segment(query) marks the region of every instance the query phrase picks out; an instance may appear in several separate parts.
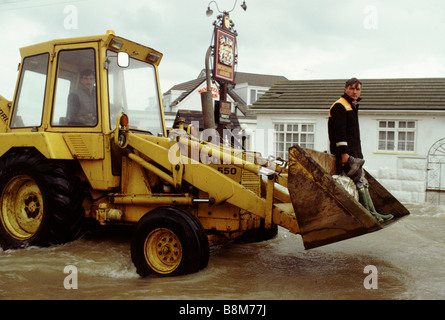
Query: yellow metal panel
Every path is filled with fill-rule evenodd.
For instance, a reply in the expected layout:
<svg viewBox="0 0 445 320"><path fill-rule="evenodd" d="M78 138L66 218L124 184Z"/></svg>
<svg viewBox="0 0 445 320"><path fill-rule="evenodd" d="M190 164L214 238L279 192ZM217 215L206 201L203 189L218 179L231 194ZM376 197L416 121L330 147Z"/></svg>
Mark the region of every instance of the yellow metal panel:
<svg viewBox="0 0 445 320"><path fill-rule="evenodd" d="M174 196L176 195L161 194L157 195L137 194L134 194L125 196L118 195L112 196L113 202L116 204L141 205L149 206L150 205L185 205L189 206L192 205L192 197L187 195L183 196L184 195L180 195Z"/></svg>
<svg viewBox="0 0 445 320"><path fill-rule="evenodd" d="M261 176L257 175L246 170L242 170L241 180L241 184L258 195L261 196Z"/></svg>
<svg viewBox="0 0 445 320"><path fill-rule="evenodd" d="M204 228L204 229L209 230L214 230L227 232L240 231L240 220L238 219L218 219L209 217L209 218L205 217L204 218L200 218L200 221Z"/></svg>
<svg viewBox="0 0 445 320"><path fill-rule="evenodd" d="M62 135L54 133L36 132L15 132L13 133L0 133L0 139L2 142L0 145L0 155L2 155L13 147L34 147L46 157L50 159L74 159L64 140Z"/></svg>
<svg viewBox="0 0 445 320"><path fill-rule="evenodd" d="M103 34L105 35L100 35L80 37L60 39L57 39L20 48L21 57L29 56L44 52L52 53L54 46L63 45L68 47L71 45L75 46L82 43L101 42L108 47L112 39L116 39L124 43L120 51L128 52L134 58L145 61L149 53L154 53L161 58L154 64L158 66L163 55L159 52L150 48L120 37L113 35ZM137 56L133 53L139 54Z"/></svg>
<svg viewBox="0 0 445 320"><path fill-rule="evenodd" d="M102 134L82 133L71 133L63 135L64 139L74 158L81 159L104 159L104 138Z"/></svg>
<svg viewBox="0 0 445 320"><path fill-rule="evenodd" d="M282 226L286 228L291 232L296 234L301 233L295 215L292 203L280 203L274 205L273 210L273 222L274 224Z"/></svg>
<svg viewBox="0 0 445 320"><path fill-rule="evenodd" d="M152 191L146 174L143 168L135 162L128 158L123 157L122 162L121 185L121 192L124 194L140 194L151 195Z"/></svg>
<svg viewBox="0 0 445 320"><path fill-rule="evenodd" d="M8 123L9 125L10 110L11 102L7 100L7 99L0 95L0 132L6 132L7 128Z"/></svg>
<svg viewBox="0 0 445 320"><path fill-rule="evenodd" d="M90 183L93 189L100 190L109 190L120 185L120 176L113 176L112 173L110 161L108 158L104 160L79 160L79 162L89 183Z"/></svg>
<svg viewBox="0 0 445 320"><path fill-rule="evenodd" d="M272 218L273 204L274 198L273 200L274 190L275 176L269 176L268 179L266 187L266 193L265 214L265 228L270 228L272 224Z"/></svg>
<svg viewBox="0 0 445 320"><path fill-rule="evenodd" d="M71 38L59 39L49 41L20 48L20 51L22 58L24 57L46 52L52 53L55 45L76 45L80 43L93 42L104 41L113 36L109 35L99 35L97 36L91 36Z"/></svg>

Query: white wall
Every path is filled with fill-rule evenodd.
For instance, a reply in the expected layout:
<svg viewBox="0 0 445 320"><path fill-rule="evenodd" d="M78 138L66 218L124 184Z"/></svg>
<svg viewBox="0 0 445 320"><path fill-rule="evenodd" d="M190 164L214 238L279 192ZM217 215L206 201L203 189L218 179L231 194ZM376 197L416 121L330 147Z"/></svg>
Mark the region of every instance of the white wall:
<svg viewBox="0 0 445 320"><path fill-rule="evenodd" d="M432 145L441 139L445 137L445 115L431 112L415 113L382 114L378 115L365 112L360 112L360 118L361 134L364 157L366 159L365 168L386 188L400 201L404 202L421 203L425 201L426 194L427 172L427 163L428 153ZM416 148L415 152L409 153L383 153L378 151L378 120L413 120L417 121Z"/></svg>

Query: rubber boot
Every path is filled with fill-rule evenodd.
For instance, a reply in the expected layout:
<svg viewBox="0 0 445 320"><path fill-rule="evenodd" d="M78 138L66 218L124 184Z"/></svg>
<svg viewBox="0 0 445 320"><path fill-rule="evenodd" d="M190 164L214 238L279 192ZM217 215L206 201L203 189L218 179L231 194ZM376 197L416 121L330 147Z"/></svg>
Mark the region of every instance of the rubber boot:
<svg viewBox="0 0 445 320"><path fill-rule="evenodd" d="M380 222L382 222L390 220L394 217L390 214L386 215L379 214L376 210L373 204L371 197L367 188L363 188L358 191L359 195L359 202Z"/></svg>

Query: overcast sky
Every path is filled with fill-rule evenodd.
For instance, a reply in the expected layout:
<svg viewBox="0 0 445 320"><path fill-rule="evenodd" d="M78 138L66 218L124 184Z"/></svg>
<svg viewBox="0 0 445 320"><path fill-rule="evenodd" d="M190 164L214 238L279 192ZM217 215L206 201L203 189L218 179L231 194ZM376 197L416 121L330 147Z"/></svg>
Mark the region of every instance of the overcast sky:
<svg viewBox="0 0 445 320"><path fill-rule="evenodd" d="M243 1L227 0L217 0L218 8L222 11L233 10L230 14L238 34L238 71L265 74L282 75L291 80L324 79L345 79L354 76L361 78L394 78L445 77L445 0L335 0L314 0L310 1L294 0L246 0L247 12L240 7ZM118 35L153 48L165 54L160 69L162 92L166 92L173 85L196 78L204 65L204 57L211 40L213 27L218 11L214 1L209 5L215 14L208 18L205 13L210 0L127 0L123 1L107 0L0 0L0 27L2 39L0 65L0 95L12 99L17 73L20 47L53 39L101 34L112 28Z"/></svg>

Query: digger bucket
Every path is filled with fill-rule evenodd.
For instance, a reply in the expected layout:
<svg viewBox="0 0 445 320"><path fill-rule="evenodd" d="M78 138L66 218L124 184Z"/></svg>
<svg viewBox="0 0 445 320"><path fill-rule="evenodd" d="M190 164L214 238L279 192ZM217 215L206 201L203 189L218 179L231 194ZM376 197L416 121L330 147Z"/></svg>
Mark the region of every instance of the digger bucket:
<svg viewBox="0 0 445 320"><path fill-rule="evenodd" d="M289 149L289 160L288 189L305 248L309 249L380 230L404 216L409 215L409 211L367 172L365 174L369 184L369 190L377 212L384 214L391 214L395 217L388 222L380 223L349 193L331 177L335 174L335 157L329 154L303 149L298 146L294 146Z"/></svg>

